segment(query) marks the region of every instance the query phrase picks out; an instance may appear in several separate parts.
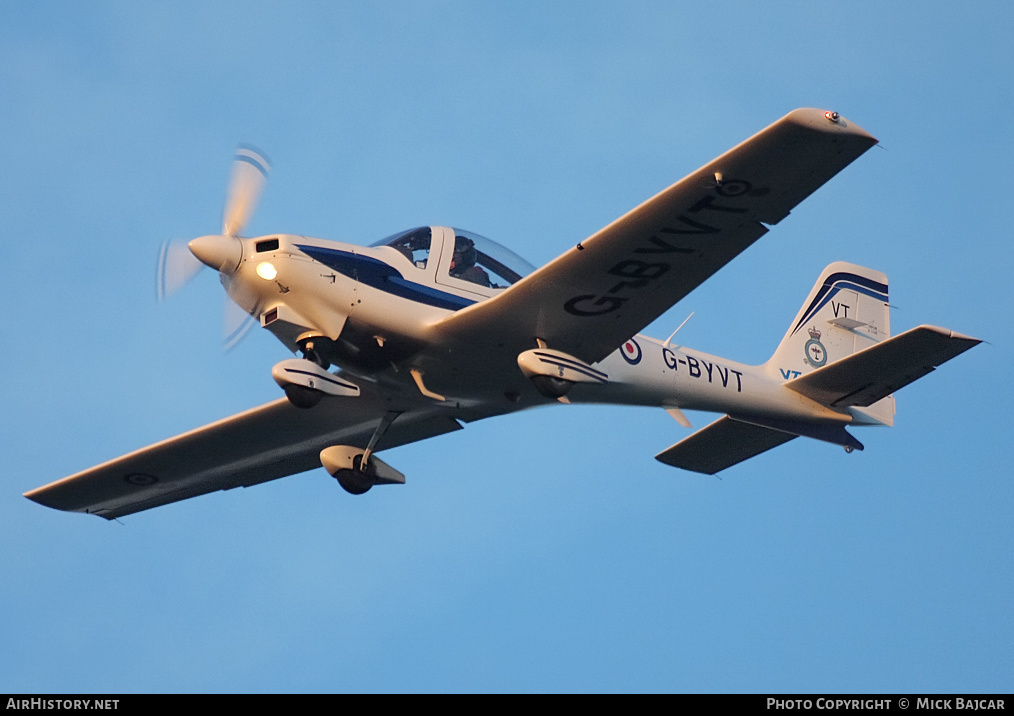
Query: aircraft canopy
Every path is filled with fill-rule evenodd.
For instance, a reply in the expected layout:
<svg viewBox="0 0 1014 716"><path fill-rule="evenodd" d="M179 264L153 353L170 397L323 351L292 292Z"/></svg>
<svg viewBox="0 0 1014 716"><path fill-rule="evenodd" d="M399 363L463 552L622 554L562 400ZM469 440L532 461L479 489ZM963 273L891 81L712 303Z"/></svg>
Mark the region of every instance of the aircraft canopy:
<svg viewBox="0 0 1014 716"><path fill-rule="evenodd" d="M468 271L473 265L482 270L472 269L472 273L483 277L481 283L492 288L506 288L534 271L535 267L515 253L495 241L470 231L452 227L455 243L454 256L464 258L467 263L451 269L452 276L479 283L477 279L470 277ZM390 246L399 250L417 266L421 268L425 265L431 251L438 252L439 248L432 245L434 235L441 236L445 232L434 232L431 227L419 227L400 232L375 242L372 247Z"/></svg>

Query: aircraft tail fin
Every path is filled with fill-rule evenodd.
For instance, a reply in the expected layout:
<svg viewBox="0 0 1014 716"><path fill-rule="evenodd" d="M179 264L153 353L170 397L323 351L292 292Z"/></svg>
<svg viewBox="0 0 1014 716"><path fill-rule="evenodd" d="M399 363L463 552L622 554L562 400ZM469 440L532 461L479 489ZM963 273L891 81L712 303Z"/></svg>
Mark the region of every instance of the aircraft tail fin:
<svg viewBox="0 0 1014 716"><path fill-rule="evenodd" d="M931 372L936 367L980 343L977 339L934 326L920 326L891 338L890 332L887 277L880 272L838 261L825 268L770 360L761 367L773 377L782 379L785 388L852 417L849 425L892 424L895 408L893 392ZM661 463L711 475L801 436L843 446L848 452L864 448L841 424L757 415L728 414L655 456Z"/></svg>
<svg viewBox="0 0 1014 716"><path fill-rule="evenodd" d="M921 326L896 336L891 337L887 278L883 273L844 262L836 262L824 269L772 357L763 367L770 375L784 381L787 387L822 404L839 409L848 408L855 424L875 424L892 425L895 408L893 392L930 372L936 367L974 346L981 341L942 328Z"/></svg>
<svg viewBox="0 0 1014 716"><path fill-rule="evenodd" d="M771 358L762 366L772 377L789 382L833 364L890 338L888 279L882 272L845 262L836 262L825 267ZM892 425L895 412L894 398L886 394L880 402L856 409L854 414L864 423Z"/></svg>
<svg viewBox="0 0 1014 716"><path fill-rule="evenodd" d="M787 381L833 363L890 337L887 277L881 272L844 262L835 262L825 268L769 361L764 366L773 375Z"/></svg>

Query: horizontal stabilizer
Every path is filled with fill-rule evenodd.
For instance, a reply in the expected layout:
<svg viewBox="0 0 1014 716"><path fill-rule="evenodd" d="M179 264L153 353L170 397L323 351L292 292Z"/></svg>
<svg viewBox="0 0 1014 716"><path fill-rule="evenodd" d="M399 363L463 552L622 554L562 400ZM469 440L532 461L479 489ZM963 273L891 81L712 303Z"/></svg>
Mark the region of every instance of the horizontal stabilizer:
<svg viewBox="0 0 1014 716"><path fill-rule="evenodd" d="M739 421L727 416L723 417L655 456L661 462L675 467L706 474L714 474L793 439L795 435L768 428Z"/></svg>
<svg viewBox="0 0 1014 716"><path fill-rule="evenodd" d="M822 404L837 407L859 406L867 407L930 372L939 366L982 341L934 326L920 326L787 382L787 387Z"/></svg>
<svg viewBox="0 0 1014 716"><path fill-rule="evenodd" d="M774 430L795 436L806 437L860 451L864 450L864 445L848 432L842 424L815 423L806 423L798 421L764 417L743 417L737 416L732 419L749 424Z"/></svg>

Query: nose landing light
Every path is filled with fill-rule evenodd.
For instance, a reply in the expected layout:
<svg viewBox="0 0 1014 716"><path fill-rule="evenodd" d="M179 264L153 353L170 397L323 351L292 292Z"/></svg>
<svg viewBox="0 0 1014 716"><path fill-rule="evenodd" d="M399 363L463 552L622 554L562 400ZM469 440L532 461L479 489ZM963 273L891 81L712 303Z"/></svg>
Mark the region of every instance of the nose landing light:
<svg viewBox="0 0 1014 716"><path fill-rule="evenodd" d="M257 275L264 279L269 281L274 280L277 275L277 271L271 262L261 262L256 268Z"/></svg>

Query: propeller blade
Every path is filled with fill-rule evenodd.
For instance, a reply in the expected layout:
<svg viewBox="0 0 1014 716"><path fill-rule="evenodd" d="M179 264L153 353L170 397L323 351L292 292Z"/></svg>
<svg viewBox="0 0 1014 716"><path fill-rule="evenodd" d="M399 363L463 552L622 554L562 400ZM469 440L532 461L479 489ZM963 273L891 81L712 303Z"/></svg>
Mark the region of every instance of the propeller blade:
<svg viewBox="0 0 1014 716"><path fill-rule="evenodd" d="M168 241L163 243L160 249L156 273L156 290L159 301L163 301L190 282L204 266L191 252L186 242L178 241Z"/></svg>
<svg viewBox="0 0 1014 716"><path fill-rule="evenodd" d="M230 184L228 192L223 222L223 234L229 236L239 236L253 213L270 169L269 161L259 152L250 146L240 146L235 156Z"/></svg>
<svg viewBox="0 0 1014 716"><path fill-rule="evenodd" d="M228 352L240 342L258 322L256 319L227 297L224 308L224 320L223 351Z"/></svg>

